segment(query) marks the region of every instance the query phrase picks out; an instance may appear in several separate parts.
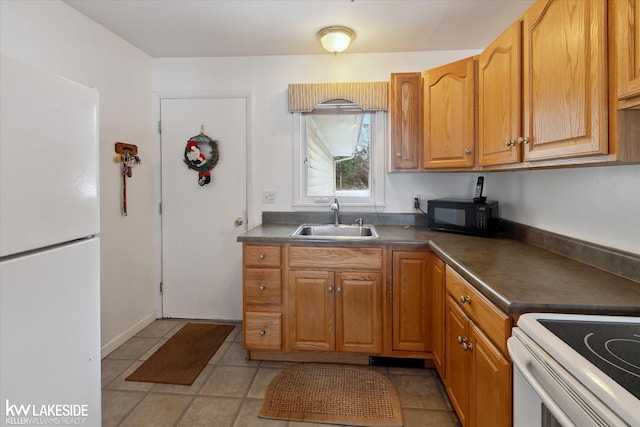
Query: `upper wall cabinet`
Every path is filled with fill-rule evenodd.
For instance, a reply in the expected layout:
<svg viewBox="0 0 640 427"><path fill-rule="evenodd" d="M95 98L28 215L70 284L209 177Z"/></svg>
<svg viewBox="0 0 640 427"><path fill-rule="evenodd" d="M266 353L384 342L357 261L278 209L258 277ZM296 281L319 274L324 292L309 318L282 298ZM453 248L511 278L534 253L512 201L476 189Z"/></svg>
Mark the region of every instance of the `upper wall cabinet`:
<svg viewBox="0 0 640 427"><path fill-rule="evenodd" d="M475 73L476 62L474 58L468 58L423 72L424 98L424 108L423 135L424 139L423 168L428 169L445 168L449 169L473 167L475 162Z"/></svg>
<svg viewBox="0 0 640 427"><path fill-rule="evenodd" d="M538 160L601 154L606 154L608 150L607 129L608 120L607 85L607 2L603 0L586 1L582 0L539 0L523 16L523 118L524 126L523 139L525 160Z"/></svg>
<svg viewBox="0 0 640 427"><path fill-rule="evenodd" d="M622 101L622 107L635 107L640 105L640 0L617 0L610 2L610 13L613 29L611 36L615 43L614 50L617 62L617 98Z"/></svg>
<svg viewBox="0 0 640 427"><path fill-rule="evenodd" d="M478 64L478 162L480 166L516 163L522 161L522 144L517 141L522 136L521 79L522 72L521 61L522 26L521 21L517 21L503 33L479 55Z"/></svg>
<svg viewBox="0 0 640 427"><path fill-rule="evenodd" d="M391 121L391 162L393 171L421 171L422 141L422 77L420 72L416 73L395 73L391 75L389 90L389 106Z"/></svg>

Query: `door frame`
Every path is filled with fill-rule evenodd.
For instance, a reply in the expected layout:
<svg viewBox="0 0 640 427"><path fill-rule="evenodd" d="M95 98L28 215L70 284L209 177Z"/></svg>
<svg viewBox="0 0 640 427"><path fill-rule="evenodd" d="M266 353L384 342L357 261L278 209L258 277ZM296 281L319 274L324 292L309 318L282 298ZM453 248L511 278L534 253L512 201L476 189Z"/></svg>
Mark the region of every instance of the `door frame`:
<svg viewBox="0 0 640 427"><path fill-rule="evenodd" d="M152 150L152 205L154 206L153 225L154 270L153 275L156 317L163 318L162 295L160 291L160 285L162 278L162 226L160 210L160 205L162 194L161 144L160 123L160 104L163 99L217 99L240 98L244 99L246 104L246 195L246 216L247 230L257 225L251 214L253 212L254 188L253 119L253 92L249 90L233 90L229 91L152 91L152 105L153 141L155 145Z"/></svg>

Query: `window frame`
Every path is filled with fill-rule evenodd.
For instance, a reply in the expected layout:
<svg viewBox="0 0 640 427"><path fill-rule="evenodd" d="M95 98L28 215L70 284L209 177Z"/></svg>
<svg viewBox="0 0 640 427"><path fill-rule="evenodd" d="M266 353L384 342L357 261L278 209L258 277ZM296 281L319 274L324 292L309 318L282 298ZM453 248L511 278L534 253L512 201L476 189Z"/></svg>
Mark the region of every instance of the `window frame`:
<svg viewBox="0 0 640 427"><path fill-rule="evenodd" d="M338 195L341 207L353 207L360 211L374 211L385 206L385 151L387 135L386 125L387 121L387 114L385 110L369 111L372 115L373 124L372 129L373 140L369 149L370 160L371 190L371 195L367 197L344 196ZM294 164L293 173L293 209L298 210L316 210L320 207L330 206L334 196L320 197L310 197L306 196L307 177L305 160L307 151L306 128L306 120L302 112L292 112L293 126L293 160Z"/></svg>

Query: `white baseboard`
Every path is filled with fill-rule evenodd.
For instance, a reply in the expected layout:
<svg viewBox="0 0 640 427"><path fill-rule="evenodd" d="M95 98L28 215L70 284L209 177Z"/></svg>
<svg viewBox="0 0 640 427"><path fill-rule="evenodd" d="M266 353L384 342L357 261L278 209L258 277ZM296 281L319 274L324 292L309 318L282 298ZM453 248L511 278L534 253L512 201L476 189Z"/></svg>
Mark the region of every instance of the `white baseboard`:
<svg viewBox="0 0 640 427"><path fill-rule="evenodd" d="M128 340L154 321L156 320L157 316L156 312L154 311L144 317L133 325L127 329L110 341L101 347L101 358L104 358L113 351Z"/></svg>

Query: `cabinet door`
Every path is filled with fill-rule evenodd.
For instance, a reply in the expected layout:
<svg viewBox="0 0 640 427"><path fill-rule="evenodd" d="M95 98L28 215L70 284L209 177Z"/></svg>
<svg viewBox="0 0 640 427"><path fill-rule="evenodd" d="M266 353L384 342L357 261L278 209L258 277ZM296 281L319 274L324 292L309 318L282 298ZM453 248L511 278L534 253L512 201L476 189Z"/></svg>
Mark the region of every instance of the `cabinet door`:
<svg viewBox="0 0 640 427"><path fill-rule="evenodd" d="M291 350L319 350L330 351L335 349L335 339L334 316L335 307L334 286L334 274L326 271L291 271L289 275L287 324L289 331L289 346Z"/></svg>
<svg viewBox="0 0 640 427"><path fill-rule="evenodd" d="M469 351L463 350L462 343L468 342L469 336L469 319L459 307L454 299L448 295L446 307L446 335L445 340L446 350L446 377L445 384L448 395L462 425L467 427L469 421L471 374L471 360Z"/></svg>
<svg viewBox="0 0 640 427"><path fill-rule="evenodd" d="M392 149L392 160L393 170L419 170L422 140L422 78L421 73L395 73L391 75L389 102L390 106Z"/></svg>
<svg viewBox="0 0 640 427"><path fill-rule="evenodd" d="M471 339L473 360L471 412L472 426L510 427L512 417L512 365L476 326L472 326Z"/></svg>
<svg viewBox="0 0 640 427"><path fill-rule="evenodd" d="M446 380L445 361L445 272L445 263L434 254L430 254L429 267L430 265L430 278L433 291L432 293L433 297L432 336L432 351L434 364L442 379Z"/></svg>
<svg viewBox="0 0 640 427"><path fill-rule="evenodd" d="M336 274L336 350L343 352L382 353L382 274L366 272L345 272Z"/></svg>
<svg viewBox="0 0 640 427"><path fill-rule="evenodd" d="M431 316L432 307L431 300L432 294L431 281L429 275L429 252L394 251L393 255L392 316L392 351L410 351L425 352L431 350Z"/></svg>
<svg viewBox="0 0 640 427"><path fill-rule="evenodd" d="M617 64L617 89L618 99L626 99L640 95L640 1L636 0L617 0L610 3L611 12L613 15L615 32L613 35L615 43L615 52Z"/></svg>
<svg viewBox="0 0 640 427"><path fill-rule="evenodd" d="M424 106L423 133L424 141L423 168L449 168L470 167L474 166L475 132L475 61L472 57L423 72L424 88Z"/></svg>
<svg viewBox="0 0 640 427"><path fill-rule="evenodd" d="M524 146L524 160L535 160L588 155L601 153L606 154L608 150L607 127L608 120L607 101L607 27L606 0L587 1L581 0L542 0L535 3L523 16L523 82L524 136L529 140Z"/></svg>
<svg viewBox="0 0 640 427"><path fill-rule="evenodd" d="M522 134L521 119L521 61L522 25L521 21L517 21L482 52L479 57L478 75L478 139L479 165L485 165L506 164L520 162L522 150L517 141Z"/></svg>

